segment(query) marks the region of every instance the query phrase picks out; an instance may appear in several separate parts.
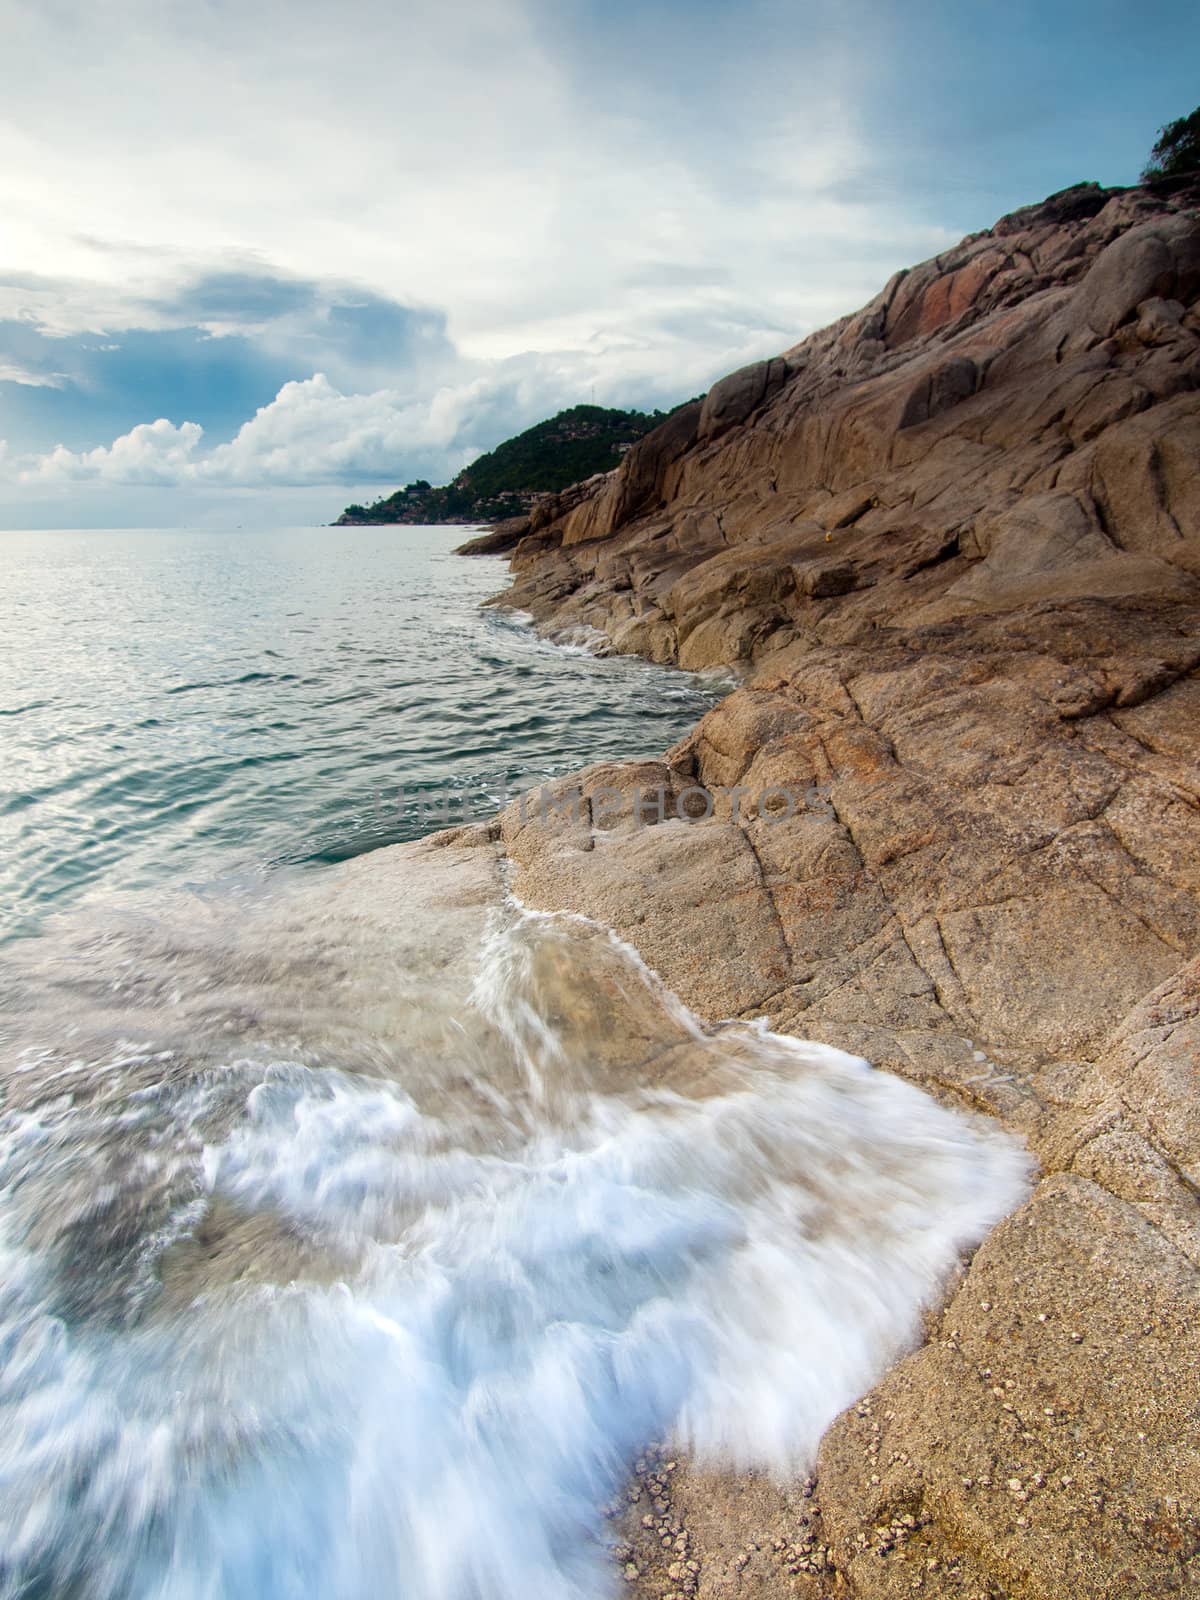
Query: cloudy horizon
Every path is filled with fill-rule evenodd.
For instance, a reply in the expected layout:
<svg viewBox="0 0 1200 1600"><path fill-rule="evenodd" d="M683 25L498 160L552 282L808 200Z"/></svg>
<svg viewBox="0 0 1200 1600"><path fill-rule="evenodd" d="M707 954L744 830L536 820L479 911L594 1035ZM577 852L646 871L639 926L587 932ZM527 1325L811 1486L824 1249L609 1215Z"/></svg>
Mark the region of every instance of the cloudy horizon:
<svg viewBox="0 0 1200 1600"><path fill-rule="evenodd" d="M741 363L779 350L868 299L891 274L1073 181L1134 182L1160 124L1192 109L1195 19L1182 5L1161 3L895 7L883 1L599 4L589 0L465 0L394 7L354 0L337 14L309 2L56 4L36 10L0 0L5 42L0 287L0 526L25 527L329 521L349 500L375 497L416 476L443 482L477 453L568 404L668 407Z"/></svg>

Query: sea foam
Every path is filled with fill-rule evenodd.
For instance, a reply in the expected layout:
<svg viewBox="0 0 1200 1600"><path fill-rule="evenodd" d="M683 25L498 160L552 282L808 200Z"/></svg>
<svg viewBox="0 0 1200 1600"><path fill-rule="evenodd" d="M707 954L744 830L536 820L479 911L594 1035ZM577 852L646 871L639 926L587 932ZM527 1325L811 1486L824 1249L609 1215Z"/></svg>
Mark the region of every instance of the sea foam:
<svg viewBox="0 0 1200 1600"><path fill-rule="evenodd" d="M647 1443L669 1439L705 1463L797 1474L810 1467L822 1430L910 1344L957 1258L1022 1198L1029 1162L1017 1144L842 1052L745 1026L703 1027L613 935L581 920L509 908L493 915L471 961L395 978L410 993L390 1024L300 1003L308 967L290 958L255 981L288 993L233 1046L207 965L238 962L236 942L302 936L304 917L249 919L226 948L209 936L169 962L176 1030L155 1056L158 999L121 1019L122 1052L42 1051L3 1118L3 1303L0 1350L0 1596L83 1593L97 1600L261 1599L545 1600L609 1594L616 1583L601 1510ZM375 983L397 952L376 947ZM351 1045L355 1025L376 1030L360 1051ZM57 1222L41 1215L62 1194Z"/></svg>

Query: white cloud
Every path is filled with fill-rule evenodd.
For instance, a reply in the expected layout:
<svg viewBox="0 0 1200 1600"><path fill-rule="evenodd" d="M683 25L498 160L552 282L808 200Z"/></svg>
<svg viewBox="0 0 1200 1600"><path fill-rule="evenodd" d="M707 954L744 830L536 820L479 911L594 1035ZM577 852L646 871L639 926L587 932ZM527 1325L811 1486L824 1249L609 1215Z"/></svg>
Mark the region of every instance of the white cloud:
<svg viewBox="0 0 1200 1600"><path fill-rule="evenodd" d="M228 495L309 486L393 485L415 475L444 480L475 453L575 401L665 406L865 301L897 267L941 249L959 231L922 222L898 192L857 189L884 52L867 47L874 0L756 0L688 8L655 0L601 7L567 0L352 0L336 15L320 0L260 0L240 6L135 0L38 6L0 0L0 128L8 156L0 171L0 317L54 337L45 368L69 367L63 342L128 340L134 381L147 370L136 332L205 328L190 389L209 381L201 360L235 332L271 357L268 380L239 391L235 412L208 413L157 388L135 428L125 392L101 423L81 405L59 426L40 395L8 429L13 443L0 476L33 499L58 493L76 516L88 484L98 495L171 486ZM410 339L382 315L354 342L339 319L356 291L409 313ZM50 388L28 343L14 338L0 377ZM64 398L110 394L81 360ZM231 422L286 374L294 376L229 439ZM253 283L277 285L278 298L252 295Z"/></svg>
<svg viewBox="0 0 1200 1600"><path fill-rule="evenodd" d="M27 387L61 388L64 381L64 375L57 373L42 373L29 370L0 356L0 382L8 382Z"/></svg>
<svg viewBox="0 0 1200 1600"><path fill-rule="evenodd" d="M139 424L108 446L75 453L60 445L50 452L18 466L18 480L24 483L40 484L95 482L122 485L173 485L195 476L196 469L193 457L204 431L197 423L185 422L178 427L162 417L152 423Z"/></svg>
<svg viewBox="0 0 1200 1600"><path fill-rule="evenodd" d="M442 5L355 0L338 20L315 0L262 0L251 7L187 8L143 0L36 7L0 0L6 59L0 73L9 157L0 176L1 256L42 277L75 276L79 290L65 299L47 284L28 286L23 303L56 328L119 327L122 303L146 305L199 263L257 265L318 279L347 277L406 303L448 307L451 335L468 356L495 357L580 345L638 315L627 279L677 263L736 283L743 299L796 335L880 276L864 252L890 267L940 244L893 203L858 204L849 181L865 160L858 105L871 93L871 71L852 20L826 8L800 6L785 25L771 0L701 9L686 29L652 5L630 9L589 35L585 9L530 0L454 0ZM795 262L796 242L836 242L832 257ZM686 285L666 283L675 308L691 304ZM44 94L45 62L54 61L55 94Z"/></svg>
<svg viewBox="0 0 1200 1600"><path fill-rule="evenodd" d="M246 489L377 484L393 487L418 474L442 481L487 448L560 409L587 400L616 405L629 405L632 388L647 406L669 406L742 362L783 348L785 337L766 338L727 307L709 310L709 349L702 355L685 337L662 330L593 340L591 349L532 352L497 362L459 362L454 378L427 389L422 372L412 374L407 385L354 394L342 391L322 372L286 383L230 440L205 449L204 429L190 420L177 426L166 418L138 425L106 446L76 452L60 445L50 452L10 458L8 479L27 485L226 486Z"/></svg>
<svg viewBox="0 0 1200 1600"><path fill-rule="evenodd" d="M9 459L15 481L34 486L96 484L131 486L235 485L247 489L397 479L405 462L437 455L457 466L480 448L462 442L480 412L517 393L514 386L500 387L483 378L453 388L446 387L427 400L389 390L357 395L340 393L321 372L307 379L285 383L275 398L246 422L232 440L202 453L203 427L188 420L178 426L163 418L138 425L106 446L75 452L61 445L46 453Z"/></svg>
<svg viewBox="0 0 1200 1600"><path fill-rule="evenodd" d="M446 430L436 427L435 407L418 406L392 390L362 395L346 395L337 390L321 372L308 379L285 383L274 400L243 425L234 439L213 451L199 470L209 479L244 485L330 483L394 471L395 462L432 443L441 449L448 441Z"/></svg>

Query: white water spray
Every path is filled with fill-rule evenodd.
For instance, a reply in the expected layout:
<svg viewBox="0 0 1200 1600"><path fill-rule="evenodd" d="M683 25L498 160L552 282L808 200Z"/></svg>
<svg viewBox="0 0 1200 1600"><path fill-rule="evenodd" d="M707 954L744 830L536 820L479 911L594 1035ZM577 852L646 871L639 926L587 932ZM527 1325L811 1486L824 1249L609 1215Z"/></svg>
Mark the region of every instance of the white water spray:
<svg viewBox="0 0 1200 1600"><path fill-rule="evenodd" d="M1021 1198L1028 1164L1019 1148L845 1054L743 1026L704 1030L617 939L579 919L509 911L482 936L482 906L452 915L410 888L400 913L361 909L364 885L387 885L379 857L340 896L307 889L215 933L95 947L63 964L81 1012L57 1043L46 1032L65 979L27 983L1 1125L0 1597L87 1595L88 1600L308 1600L552 1600L613 1590L600 1510L646 1443L671 1436L706 1463L804 1471L825 1426L905 1348L958 1256ZM263 949L253 1017L243 1001L247 953ZM429 934L436 917L459 944L456 964ZM363 1003L392 974L390 1010Z"/></svg>

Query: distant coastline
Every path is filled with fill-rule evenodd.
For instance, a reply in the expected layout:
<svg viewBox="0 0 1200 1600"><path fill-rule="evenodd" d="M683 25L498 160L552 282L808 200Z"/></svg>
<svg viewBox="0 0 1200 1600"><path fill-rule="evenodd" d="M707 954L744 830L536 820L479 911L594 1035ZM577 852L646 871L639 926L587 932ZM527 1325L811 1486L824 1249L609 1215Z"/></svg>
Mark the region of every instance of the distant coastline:
<svg viewBox="0 0 1200 1600"><path fill-rule="evenodd" d="M398 525L468 526L488 524L528 514L539 499L615 469L631 447L661 424L669 413L579 405L563 411L509 439L464 468L449 484L436 486L419 479L367 506L355 503L346 507L333 526Z"/></svg>

